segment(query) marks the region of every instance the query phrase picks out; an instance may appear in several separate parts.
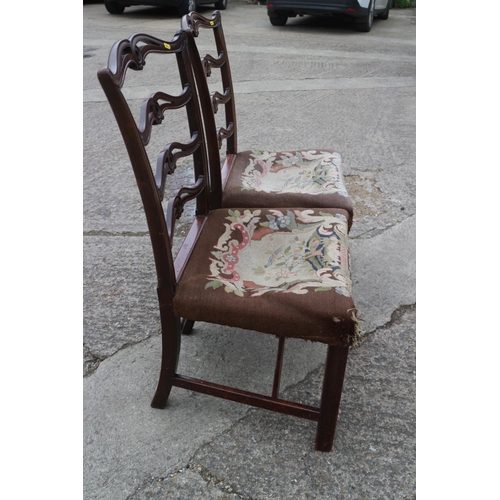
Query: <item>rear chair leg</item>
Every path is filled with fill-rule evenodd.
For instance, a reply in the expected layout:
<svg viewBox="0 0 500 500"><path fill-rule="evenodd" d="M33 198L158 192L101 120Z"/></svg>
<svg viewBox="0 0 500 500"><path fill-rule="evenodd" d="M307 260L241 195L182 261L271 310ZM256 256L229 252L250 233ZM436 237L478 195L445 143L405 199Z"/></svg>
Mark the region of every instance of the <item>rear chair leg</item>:
<svg viewBox="0 0 500 500"><path fill-rule="evenodd" d="M151 407L161 409L165 408L172 386L173 379L176 372L179 357L181 341L181 329L180 320L174 316L171 297L169 293L158 288L158 295L160 307L160 312L162 335L162 356L160 374L156 392L151 403Z"/></svg>
<svg viewBox="0 0 500 500"><path fill-rule="evenodd" d="M327 358L326 363L322 393L319 420L317 428L316 445L316 450L327 452L331 451L335 434L345 371L349 347L344 347L328 346Z"/></svg>
<svg viewBox="0 0 500 500"><path fill-rule="evenodd" d="M193 327L195 322L190 320L182 319L181 322L181 332L183 335L187 335L191 334Z"/></svg>

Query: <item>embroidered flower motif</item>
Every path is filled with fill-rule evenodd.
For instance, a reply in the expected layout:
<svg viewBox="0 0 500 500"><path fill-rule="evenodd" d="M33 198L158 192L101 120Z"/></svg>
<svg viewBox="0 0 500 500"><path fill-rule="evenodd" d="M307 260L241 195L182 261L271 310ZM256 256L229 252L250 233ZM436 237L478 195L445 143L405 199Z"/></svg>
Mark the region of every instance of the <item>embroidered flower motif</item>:
<svg viewBox="0 0 500 500"><path fill-rule="evenodd" d="M273 221L269 222L269 228L275 230L277 230L285 228L291 224L291 218L288 216L283 216Z"/></svg>
<svg viewBox="0 0 500 500"><path fill-rule="evenodd" d="M281 268L283 269L278 270L276 274L276 279L286 279L292 276L297 276L297 273L293 272L286 268Z"/></svg>
<svg viewBox="0 0 500 500"><path fill-rule="evenodd" d="M299 156L295 155L290 155L292 156L284 156L282 160L282 165L286 167L291 167L291 166L299 164L300 160Z"/></svg>
<svg viewBox="0 0 500 500"><path fill-rule="evenodd" d="M297 254L291 256L287 258L285 262L285 266L288 268L292 268L299 265L304 261L304 257L301 255Z"/></svg>

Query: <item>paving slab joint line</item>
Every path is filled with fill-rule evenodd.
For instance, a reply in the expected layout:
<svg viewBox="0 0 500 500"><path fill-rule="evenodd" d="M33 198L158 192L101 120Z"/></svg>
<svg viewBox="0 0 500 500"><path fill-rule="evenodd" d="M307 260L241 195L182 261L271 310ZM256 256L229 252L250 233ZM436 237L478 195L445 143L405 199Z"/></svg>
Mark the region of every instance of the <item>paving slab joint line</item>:
<svg viewBox="0 0 500 500"><path fill-rule="evenodd" d="M83 374L83 378L85 378L96 372L99 367L101 362L108 358L109 357L105 357L95 356L90 359L86 360L84 360L84 363L88 366L87 371ZM93 353L90 353L91 356L94 356Z"/></svg>
<svg viewBox="0 0 500 500"><path fill-rule="evenodd" d="M238 497L243 500L257 500L243 493L239 492L235 485L230 483L211 474L209 470L202 466L198 464L193 463L193 458L189 463L187 467L188 468L199 475L205 482L209 486L211 486L221 491L222 493L234 495Z"/></svg>
<svg viewBox="0 0 500 500"><path fill-rule="evenodd" d="M405 214L408 215L401 220L397 220L392 224L386 227L381 231L376 233L373 237L376 237L381 235L410 219L416 216L415 212ZM352 236L348 237L352 240L370 239L370 236L366 237L372 232L378 230L378 228L372 228L356 236Z"/></svg>
<svg viewBox="0 0 500 500"><path fill-rule="evenodd" d="M233 485L225 482L225 481L214 476L206 469L200 465L192 466L189 463L187 466L170 473L165 476L152 476L150 482L162 482L181 474L188 470L196 474L205 482L207 486L217 489L222 493L237 497L243 500L256 500L249 496L238 492ZM125 500L133 500L140 491L142 486L138 486L136 490L128 496L127 496Z"/></svg>
<svg viewBox="0 0 500 500"><path fill-rule="evenodd" d="M156 336L161 336L161 333L160 333L145 338L136 342L132 343L130 342L123 345L115 352L108 356L102 357L97 356L94 358L86 362L90 364L97 362L97 365L86 373L82 376L85 378L91 375L96 372L99 367L101 362L105 360L110 359L126 348L136 346L140 344L150 340ZM92 351L89 350L89 355L93 355Z"/></svg>
<svg viewBox="0 0 500 500"><path fill-rule="evenodd" d="M95 230L88 231L84 231L82 236L119 236L142 237L149 236L149 231L140 231L136 232L128 231L117 231Z"/></svg>
<svg viewBox="0 0 500 500"><path fill-rule="evenodd" d="M379 329L380 328L385 328L390 327L397 323L406 312L414 310L416 307L416 302L415 302L408 304L404 304L399 307L393 312L389 321L382 327L378 327L375 331Z"/></svg>
<svg viewBox="0 0 500 500"><path fill-rule="evenodd" d="M391 317L384 325L378 326L374 329L368 332L364 331L355 344L350 348L356 349L362 346L368 339L373 337L379 330L387 328L393 326L401 318L404 313L413 309L416 307L416 302L411 304L404 304L399 307L391 313ZM363 318L358 318L359 322L363 322Z"/></svg>
<svg viewBox="0 0 500 500"><path fill-rule="evenodd" d="M404 304L400 306L391 313L391 317L384 325L378 326L373 330L365 333L359 343L354 347L356 348L362 345L369 338L373 336L380 330L385 329L391 327L398 322L405 313L412 310L416 308L416 302L409 304Z"/></svg>

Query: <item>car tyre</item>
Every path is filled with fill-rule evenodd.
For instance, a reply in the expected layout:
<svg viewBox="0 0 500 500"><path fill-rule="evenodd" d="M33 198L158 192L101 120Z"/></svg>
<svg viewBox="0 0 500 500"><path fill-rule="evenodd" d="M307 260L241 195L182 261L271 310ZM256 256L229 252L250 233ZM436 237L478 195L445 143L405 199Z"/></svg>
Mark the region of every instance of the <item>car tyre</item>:
<svg viewBox="0 0 500 500"><path fill-rule="evenodd" d="M360 32L368 32L371 30L373 22L374 16L374 1L376 0L372 0L369 5L368 10L369 8L369 12L367 16L359 19L356 22L357 31Z"/></svg>
<svg viewBox="0 0 500 500"><path fill-rule="evenodd" d="M182 4L178 7L178 14L181 16L188 14L188 13L193 11L197 11L198 6L196 0L183 0Z"/></svg>
<svg viewBox="0 0 500 500"><path fill-rule="evenodd" d="M116 2L110 1L104 1L104 4L107 11L111 14L121 14L124 12L125 6Z"/></svg>
<svg viewBox="0 0 500 500"><path fill-rule="evenodd" d="M274 15L269 17L270 23L274 26L283 26L287 23L288 16L282 12L277 11Z"/></svg>
<svg viewBox="0 0 500 500"><path fill-rule="evenodd" d="M214 3L214 5L215 9L220 10L225 10L227 6L227 0L220 0Z"/></svg>
<svg viewBox="0 0 500 500"><path fill-rule="evenodd" d="M390 8L391 0L388 0L387 5L385 11L378 15L377 18L382 20L386 20L389 18L389 14Z"/></svg>

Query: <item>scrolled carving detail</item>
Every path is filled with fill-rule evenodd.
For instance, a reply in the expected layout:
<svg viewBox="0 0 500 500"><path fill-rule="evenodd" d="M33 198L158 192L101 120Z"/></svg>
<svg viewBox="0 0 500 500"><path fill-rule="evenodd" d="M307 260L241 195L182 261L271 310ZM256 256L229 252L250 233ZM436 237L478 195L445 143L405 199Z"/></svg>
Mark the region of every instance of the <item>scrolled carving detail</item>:
<svg viewBox="0 0 500 500"><path fill-rule="evenodd" d="M217 134L219 149L220 149L222 145L222 141L227 139L231 137L233 135L234 131L234 124L232 123L231 122L227 128L219 127L217 129Z"/></svg>
<svg viewBox="0 0 500 500"><path fill-rule="evenodd" d="M108 67L112 74L115 81L121 88L125 78L126 70L129 68L137 71L142 70L146 63L146 58L149 53L154 52L178 52L182 50L187 42L186 34L179 30L175 35L173 40L168 42L146 34L136 34L126 39L121 40L115 43L112 47L108 61Z"/></svg>
<svg viewBox="0 0 500 500"><path fill-rule="evenodd" d="M231 94L228 88L223 94L222 94L216 91L215 91L211 93L211 98L212 106L214 114L217 114L219 105L221 104L224 105L231 99Z"/></svg>
<svg viewBox="0 0 500 500"><path fill-rule="evenodd" d="M163 201L167 175L175 173L178 159L184 157L191 155L200 147L201 142L201 138L198 133L194 133L189 143L173 142L167 145L160 153L157 158L156 181L158 192L161 201L162 199Z"/></svg>
<svg viewBox="0 0 500 500"><path fill-rule="evenodd" d="M201 62L204 73L207 78L211 76L212 71L211 70L212 67L209 61L208 60L207 55L203 55L205 56L201 57Z"/></svg>
<svg viewBox="0 0 500 500"><path fill-rule="evenodd" d="M186 85L181 95L174 96L161 92L157 92L144 101L141 107L139 125L139 130L143 144L147 145L150 139L153 125L161 124L164 118L164 114L167 109L179 109L186 106L192 97L192 88Z"/></svg>
<svg viewBox="0 0 500 500"><path fill-rule="evenodd" d="M220 69L223 65L225 62L226 58L224 53L219 53L219 57L213 57L213 56L209 54L205 54L201 59L202 59L202 63L210 68L210 73L211 75L211 68L213 68Z"/></svg>
<svg viewBox="0 0 500 500"><path fill-rule="evenodd" d="M198 37L200 27L207 28L216 28L220 26L221 20L221 15L219 11L214 11L212 17L209 21L196 11L191 11L188 15L184 17L182 21L182 25L183 29L189 28L192 32L194 37Z"/></svg>
<svg viewBox="0 0 500 500"><path fill-rule="evenodd" d="M173 233L175 226L175 221L180 218L184 210L184 205L189 201L198 197L202 193L205 188L205 180L203 176L200 176L194 185L178 189L168 201L166 217L167 227L171 243L173 240Z"/></svg>

